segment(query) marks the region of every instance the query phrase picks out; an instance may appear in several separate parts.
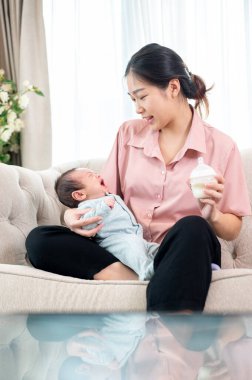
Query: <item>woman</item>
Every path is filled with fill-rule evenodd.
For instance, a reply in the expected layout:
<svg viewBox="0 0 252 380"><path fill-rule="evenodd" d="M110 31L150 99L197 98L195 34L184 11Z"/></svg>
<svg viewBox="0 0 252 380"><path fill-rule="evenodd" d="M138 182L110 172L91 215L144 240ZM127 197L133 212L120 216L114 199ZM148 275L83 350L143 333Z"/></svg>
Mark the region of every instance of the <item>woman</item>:
<svg viewBox="0 0 252 380"><path fill-rule="evenodd" d="M147 310L186 311L203 311L211 279L211 262L220 265L221 258L220 245L216 236L230 241L239 235L243 216L250 214L251 210L239 153L236 145L229 137L202 121L196 110L204 107L208 113L207 89L202 79L196 75L191 74L181 58L172 50L157 44L149 44L134 54L127 65L125 76L127 80L129 96L136 105L136 111L142 119L129 121L123 124L119 130L114 146L102 173L110 192L120 195L136 217L137 221L143 226L145 239L161 243L154 260L155 272L147 288ZM102 223L91 231L81 230L82 225L98 222L99 218L92 218L88 221L79 220L80 210L66 210L65 221L70 230L63 227L40 227L32 231L27 239L27 250L31 262L35 267L61 274L83 278L106 279L135 279L135 274L129 268L125 267L110 254L94 244L90 238L102 228ZM197 200L193 197L188 180L191 172L196 165L198 157L203 157L205 162L214 168L217 173L215 182L209 183L204 190L208 198ZM188 103L188 99L196 100L194 108Z"/></svg>

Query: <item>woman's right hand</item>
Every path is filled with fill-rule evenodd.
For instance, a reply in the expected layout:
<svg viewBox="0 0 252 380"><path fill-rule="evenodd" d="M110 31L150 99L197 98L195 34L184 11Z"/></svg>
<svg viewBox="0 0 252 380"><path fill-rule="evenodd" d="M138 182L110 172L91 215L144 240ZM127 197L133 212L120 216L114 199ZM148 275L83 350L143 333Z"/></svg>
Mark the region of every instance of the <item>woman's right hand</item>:
<svg viewBox="0 0 252 380"><path fill-rule="evenodd" d="M73 208L75 209L68 209L65 211L64 218L67 227L72 231L82 236L87 237L91 237L95 236L98 231L103 227L102 223L100 224L96 227L90 230L86 230L81 227L100 222L102 221L102 218L99 216L92 217L87 219L80 219L80 217L89 211L91 209L87 209L81 210L77 208Z"/></svg>

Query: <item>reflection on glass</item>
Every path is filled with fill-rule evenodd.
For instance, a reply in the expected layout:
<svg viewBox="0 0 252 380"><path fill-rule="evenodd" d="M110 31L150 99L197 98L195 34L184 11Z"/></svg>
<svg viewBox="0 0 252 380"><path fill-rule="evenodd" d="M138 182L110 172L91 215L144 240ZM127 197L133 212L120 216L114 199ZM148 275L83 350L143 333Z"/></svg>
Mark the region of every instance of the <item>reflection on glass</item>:
<svg viewBox="0 0 252 380"><path fill-rule="evenodd" d="M228 316L195 314L191 315L146 313L117 313L113 314L68 314L0 315L0 380L73 380L77 379L94 380L134 380L143 379L150 380L183 379L194 380L215 379L246 380L252 378L252 363L251 359L252 345L252 316L233 315Z"/></svg>

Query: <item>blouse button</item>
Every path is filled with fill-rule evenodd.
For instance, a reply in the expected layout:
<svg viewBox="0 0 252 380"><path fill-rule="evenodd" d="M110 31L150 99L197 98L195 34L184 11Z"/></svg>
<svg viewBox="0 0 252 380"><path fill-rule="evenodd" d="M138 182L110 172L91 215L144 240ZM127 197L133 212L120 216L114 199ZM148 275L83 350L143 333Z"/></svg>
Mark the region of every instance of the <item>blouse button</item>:
<svg viewBox="0 0 252 380"><path fill-rule="evenodd" d="M161 174L164 175L165 173L164 169L163 171L162 169Z"/></svg>

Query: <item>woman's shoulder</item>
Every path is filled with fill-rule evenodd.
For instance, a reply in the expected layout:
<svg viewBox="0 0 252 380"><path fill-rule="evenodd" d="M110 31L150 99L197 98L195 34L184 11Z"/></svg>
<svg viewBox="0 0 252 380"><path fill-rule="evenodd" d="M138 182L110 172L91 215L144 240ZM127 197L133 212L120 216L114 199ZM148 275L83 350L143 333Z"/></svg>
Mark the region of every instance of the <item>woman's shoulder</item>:
<svg viewBox="0 0 252 380"><path fill-rule="evenodd" d="M119 143L124 146L132 145L135 146L142 146L144 141L146 141L146 140L151 132L150 133L150 128L148 128L146 121L141 119L133 119L124 122L119 129L117 138Z"/></svg>
<svg viewBox="0 0 252 380"><path fill-rule="evenodd" d="M235 148L236 144L233 138L229 135L204 121L203 122L204 129L205 131L206 141L207 143L211 141L215 146L219 146L221 149L225 149L229 150Z"/></svg>
<svg viewBox="0 0 252 380"><path fill-rule="evenodd" d="M142 119L132 119L126 121L120 126L119 131L119 132L125 136L127 136L131 137L138 134L143 132L147 132L146 123L146 121Z"/></svg>

